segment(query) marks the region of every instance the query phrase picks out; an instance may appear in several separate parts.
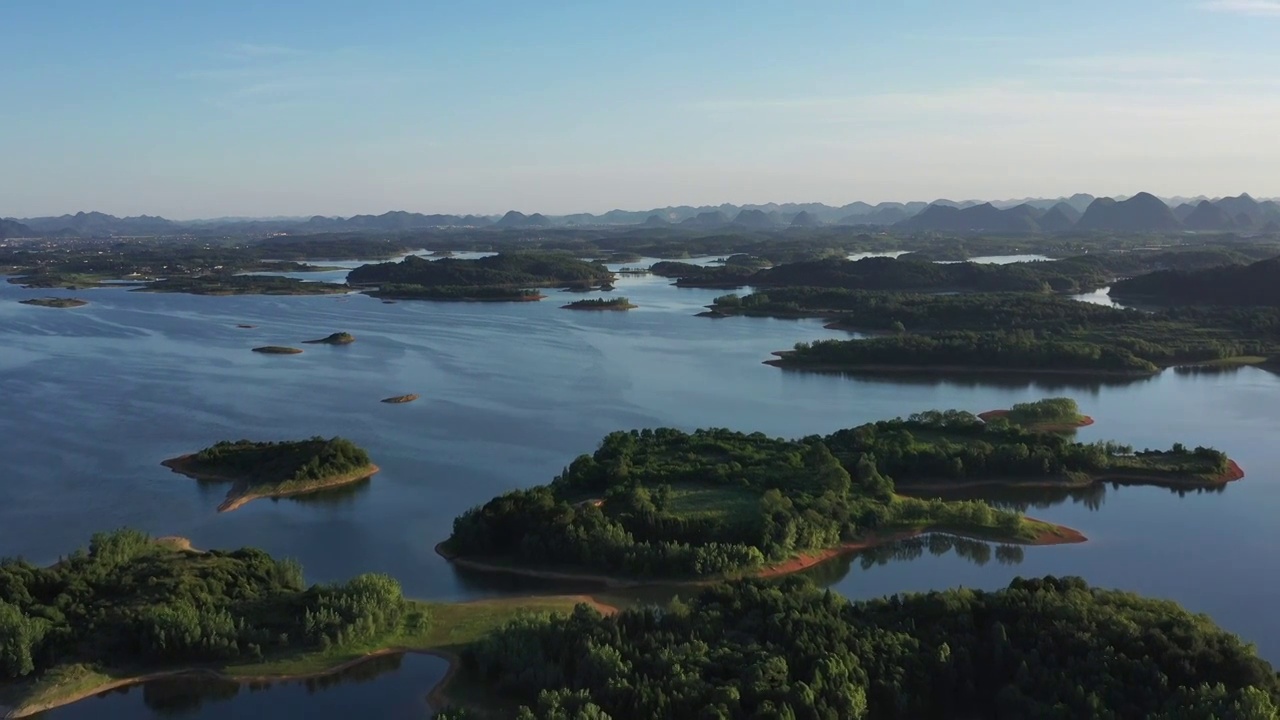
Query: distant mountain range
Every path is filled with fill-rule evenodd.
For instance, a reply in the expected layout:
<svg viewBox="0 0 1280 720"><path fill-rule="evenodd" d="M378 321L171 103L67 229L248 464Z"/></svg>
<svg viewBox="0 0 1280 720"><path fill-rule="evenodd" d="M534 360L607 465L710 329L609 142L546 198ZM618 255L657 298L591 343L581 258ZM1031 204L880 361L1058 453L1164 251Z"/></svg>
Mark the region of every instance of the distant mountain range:
<svg viewBox="0 0 1280 720"><path fill-rule="evenodd" d="M1280 232L1280 201L1258 201L1246 194L1235 197L1161 199L1144 192L1130 197L1100 198L1085 194L1050 199L1038 198L985 202L976 201L886 202L873 205L860 201L837 207L816 203L798 203L703 207L679 206L640 211L613 210L599 215L583 213L563 216L529 215L513 210L501 216L425 214L402 211L348 217L272 218L226 218L178 222L155 216L118 217L98 212L80 212L73 215L0 220L0 239L16 237L111 237L183 235L256 235L343 232L395 232L448 227L494 228L538 230L546 228L632 226L763 231L795 227L848 226L888 228L904 232L983 233L1051 233L1073 231L1124 232Z"/></svg>

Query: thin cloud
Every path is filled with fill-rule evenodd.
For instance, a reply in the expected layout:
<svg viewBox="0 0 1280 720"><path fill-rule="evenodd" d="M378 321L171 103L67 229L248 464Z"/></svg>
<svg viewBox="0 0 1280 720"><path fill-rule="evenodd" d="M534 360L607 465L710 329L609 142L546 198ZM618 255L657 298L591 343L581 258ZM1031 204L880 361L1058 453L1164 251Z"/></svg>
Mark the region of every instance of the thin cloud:
<svg viewBox="0 0 1280 720"><path fill-rule="evenodd" d="M1280 17L1280 0L1211 0L1199 6L1208 11L1254 16L1273 17Z"/></svg>
<svg viewBox="0 0 1280 720"><path fill-rule="evenodd" d="M246 43L233 43L219 54L229 59L249 61L276 58L293 57L305 54L305 51L295 48L278 45Z"/></svg>

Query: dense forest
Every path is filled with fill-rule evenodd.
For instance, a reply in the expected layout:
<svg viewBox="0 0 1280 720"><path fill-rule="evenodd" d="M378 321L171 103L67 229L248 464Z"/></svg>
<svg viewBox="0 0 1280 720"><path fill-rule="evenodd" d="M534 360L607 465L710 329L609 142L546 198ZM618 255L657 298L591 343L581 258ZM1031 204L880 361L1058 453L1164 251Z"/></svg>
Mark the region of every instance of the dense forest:
<svg viewBox="0 0 1280 720"><path fill-rule="evenodd" d="M134 530L95 534L86 550L78 550L47 569L14 559L0 561L0 679L11 680L39 674L59 665L81 662L114 667L255 660L282 650L326 649L371 639L411 622L416 628L430 622L422 610L408 608L397 581L385 575L365 574L341 584L305 586L301 566L290 560L276 560L258 549L202 552L172 549Z"/></svg>
<svg viewBox="0 0 1280 720"><path fill-rule="evenodd" d="M1003 416L1008 422L1025 427L1076 423L1082 420L1083 416L1076 401L1070 398L1047 398L1039 401L1014 404Z"/></svg>
<svg viewBox="0 0 1280 720"><path fill-rule="evenodd" d="M1161 478L1216 484L1228 472L1230 460L1224 452L1204 447L1189 449L1180 443L1165 451L1147 449L1136 452L1129 446L1112 442L1082 443L1061 435L1030 430L1001 417L985 422L970 413L959 411L928 411L897 419L876 422L835 432L823 441L845 466L873 462L878 471L907 488L914 482L981 480L1035 481L1053 477L1083 481L1110 475L1123 475L1136 478L1145 476L1157 483ZM1062 404L1060 400L1045 406L1045 412Z"/></svg>
<svg viewBox="0 0 1280 720"><path fill-rule="evenodd" d="M1199 270L1166 270L1119 281L1112 286L1110 294L1118 298L1147 302L1187 305L1213 305L1280 306L1280 256L1248 265L1231 265Z"/></svg>
<svg viewBox="0 0 1280 720"><path fill-rule="evenodd" d="M521 720L668 718L772 718L866 720L995 718L1037 720L1113 719L1258 720L1277 717L1280 686L1275 671L1248 646L1204 617L1186 612L1174 603L1089 587L1081 578L1015 579L1005 590L990 592L961 589L851 602L793 577L778 583L754 581L715 586L667 608L643 607L604 617L582 604L571 616L519 619L464 654L464 672L525 705L512 715ZM440 720L471 717L465 710L445 711Z"/></svg>
<svg viewBox="0 0 1280 720"><path fill-rule="evenodd" d="M582 455L549 485L509 492L457 518L446 548L455 555L585 568L605 573L644 577L712 576L744 571L806 551L824 550L877 529L900 527L945 527L1029 540L1037 533L1016 514L997 511L979 502L949 503L895 497L892 482L881 474L871 458L850 458L846 468L819 437L791 441L716 429L686 432L664 429L611 433L593 455Z"/></svg>
<svg viewBox="0 0 1280 720"><path fill-rule="evenodd" d="M308 440L284 442L221 441L190 456L186 468L198 473L243 480L255 485L263 484L284 485L291 482L303 483L352 473L372 468L372 463L366 451L344 438L336 437L329 439L314 437Z"/></svg>
<svg viewBox="0 0 1280 720"><path fill-rule="evenodd" d="M855 369L859 366L918 368L998 368L1029 372L1060 371L1150 374L1172 365L1248 357L1267 357L1280 352L1280 310L1269 308L1172 308L1153 313L1102 306L1048 295L1008 294L940 295L869 292L814 288L780 288L741 297L733 294L717 298L713 306L716 313L785 316L823 316L848 329L888 332L892 335L844 341L828 340L802 344L776 364L795 367L818 366L833 369Z"/></svg>

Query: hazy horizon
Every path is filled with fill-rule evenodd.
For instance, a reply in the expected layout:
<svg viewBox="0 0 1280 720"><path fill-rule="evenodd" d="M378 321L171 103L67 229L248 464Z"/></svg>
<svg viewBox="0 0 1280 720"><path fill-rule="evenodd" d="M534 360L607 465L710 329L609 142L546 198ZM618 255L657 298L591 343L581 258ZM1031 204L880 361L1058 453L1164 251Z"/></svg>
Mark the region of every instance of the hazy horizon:
<svg viewBox="0 0 1280 720"><path fill-rule="evenodd" d="M1081 188L1094 195L1280 196L1280 140L1273 129L1280 126L1280 0L1157 0L1010 5L989 0L866 7L828 0L788 5L751 1L715 8L671 2L603 6L495 0L459 5L382 0L352 8L322 0L300 11L235 0L203 8L140 0L123 7L85 0L0 5L9 62L0 66L0 217L36 217L95 210L119 216L157 215L173 219L378 214L394 209L425 213L499 215L509 210L552 215L689 205L805 203L893 202L1071 196Z"/></svg>

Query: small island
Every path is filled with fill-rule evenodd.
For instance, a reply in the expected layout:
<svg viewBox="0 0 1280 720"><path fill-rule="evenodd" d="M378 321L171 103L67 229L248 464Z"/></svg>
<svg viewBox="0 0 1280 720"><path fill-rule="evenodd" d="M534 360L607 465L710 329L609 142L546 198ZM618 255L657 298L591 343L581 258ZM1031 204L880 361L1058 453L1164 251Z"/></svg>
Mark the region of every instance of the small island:
<svg viewBox="0 0 1280 720"><path fill-rule="evenodd" d="M218 507L219 512L231 511L257 498L276 498L302 495L366 480L379 471L365 451L346 439L314 437L303 441L282 442L222 441L199 452L163 461L162 465L178 473L203 481L233 483L225 499Z"/></svg>
<svg viewBox="0 0 1280 720"><path fill-rule="evenodd" d="M407 394L385 398L381 400L382 403L395 404L403 404L412 402L419 399L419 394Z"/></svg>
<svg viewBox="0 0 1280 720"><path fill-rule="evenodd" d="M349 333L345 332L335 332L324 338L314 340L302 341L306 344L316 344L345 345L355 342L355 337Z"/></svg>
<svg viewBox="0 0 1280 720"><path fill-rule="evenodd" d="M20 304L52 308L73 308L85 306L88 302L80 299L59 297L48 297L19 300Z"/></svg>
<svg viewBox="0 0 1280 720"><path fill-rule="evenodd" d="M213 678L254 683L323 677L383 655L420 651L450 660L451 670L431 694L433 706L448 704L447 690L459 656L517 618L552 613L567 615L583 604L609 614L616 609L583 596L518 597L458 603L428 602L406 599L397 580L384 574L363 574L346 581L306 586L301 565L252 548L201 551L182 538L152 538L132 529L95 534L87 548L74 551L52 566L41 568L19 559L0 560L0 717L23 718L117 689L165 677Z"/></svg>
<svg viewBox="0 0 1280 720"><path fill-rule="evenodd" d="M584 261L569 253L556 251L527 251L521 250L472 259L446 258L435 260L410 255L400 262L363 265L348 274L348 282L356 286L370 286L366 294L383 299L479 302L526 302L542 300L544 296L535 288L595 288L614 279L614 275L601 263Z"/></svg>
<svg viewBox="0 0 1280 720"><path fill-rule="evenodd" d="M575 301L562 306L562 309L579 310L614 311L624 311L636 308L637 306L631 303L628 298L620 296L608 299L588 299Z"/></svg>
<svg viewBox="0 0 1280 720"><path fill-rule="evenodd" d="M267 354L292 355L301 354L303 350L296 348L281 346L262 346L253 348L252 352Z"/></svg>
<svg viewBox="0 0 1280 720"><path fill-rule="evenodd" d="M253 329L257 327L256 325L248 324L237 324L236 327L240 329Z"/></svg>
<svg viewBox="0 0 1280 720"><path fill-rule="evenodd" d="M1070 398L1049 398L1035 402L1016 404L1007 410L995 410L979 413L978 417L988 423L1002 418L1013 424L1032 430L1043 432L1068 432L1091 425L1095 422L1091 417L1081 414L1075 401Z"/></svg>

